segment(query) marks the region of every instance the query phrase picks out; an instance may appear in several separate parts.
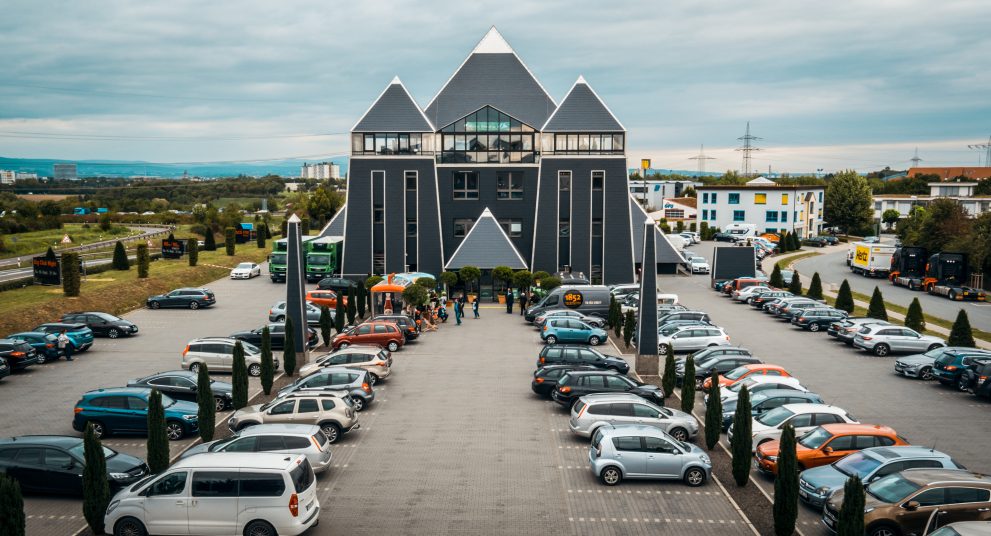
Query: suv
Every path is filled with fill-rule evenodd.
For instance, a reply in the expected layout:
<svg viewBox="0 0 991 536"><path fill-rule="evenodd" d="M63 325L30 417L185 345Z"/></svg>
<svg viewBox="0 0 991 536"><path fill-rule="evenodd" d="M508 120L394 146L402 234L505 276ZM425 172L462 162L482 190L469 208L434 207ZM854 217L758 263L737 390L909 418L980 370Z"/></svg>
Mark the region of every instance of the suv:
<svg viewBox="0 0 991 536"><path fill-rule="evenodd" d="M334 336L331 343L334 351L354 345L377 345L387 349L391 352L398 351L405 343L405 338L396 323L389 321L370 321L350 328Z"/></svg>
<svg viewBox="0 0 991 536"><path fill-rule="evenodd" d="M370 376L365 370L342 367L328 367L304 378L298 378L294 382L278 391L277 397L284 397L290 393L301 392L346 391L351 397L355 411L361 411L371 404L375 397Z"/></svg>
<svg viewBox="0 0 991 536"><path fill-rule="evenodd" d="M714 347L696 352L692 357L695 364L695 383L696 389L701 389L703 383L714 371L721 375L741 366L749 364L762 364L761 360L752 356L749 350L737 347ZM684 380L686 360L681 360L676 363L676 383L680 386Z"/></svg>
<svg viewBox="0 0 991 536"><path fill-rule="evenodd" d="M972 348L944 346L921 354L917 354L901 357L895 362L894 371L898 374L928 381L935 378L933 368L936 360L945 354L963 355L971 354L977 357L991 357L991 352ZM962 361L959 366L963 365Z"/></svg>
<svg viewBox="0 0 991 536"><path fill-rule="evenodd" d="M359 369L368 372L371 378L372 384L389 377L391 373L392 358L388 351L375 346L362 347L354 346L317 357L310 363L299 369L299 377L305 377L321 371L322 367L340 366L352 369Z"/></svg>
<svg viewBox="0 0 991 536"><path fill-rule="evenodd" d="M705 312L701 311L676 311L659 317L657 323L658 326L662 326L672 321L683 320L687 320L700 322L710 324L711 320L710 316Z"/></svg>
<svg viewBox="0 0 991 536"><path fill-rule="evenodd" d="M229 337L209 337L191 340L182 352L181 361L181 367L194 373L198 372L200 364L206 364L211 372L223 371L228 372L233 371L233 354L236 343L240 342L244 351L244 356L249 376L258 377L261 373L261 350L254 345ZM273 366L276 371L279 366L278 358L273 358Z"/></svg>
<svg viewBox="0 0 991 536"><path fill-rule="evenodd" d="M32 492L83 495L84 446L82 438L69 436L30 435L0 439L0 472L19 482L21 488L25 491ZM112 493L139 480L149 472L148 466L140 459L103 446L106 459L107 478Z"/></svg>
<svg viewBox="0 0 991 536"><path fill-rule="evenodd" d="M669 347L675 352L693 351L713 346L725 346L729 345L730 338L722 328L714 326L685 326L669 336L658 336L658 353L662 355L666 354Z"/></svg>
<svg viewBox="0 0 991 536"><path fill-rule="evenodd" d="M84 324L92 330L94 335L99 336L104 336L114 339L124 335L133 335L138 333L138 328L134 323L104 312L76 312L63 315L60 322L67 323Z"/></svg>
<svg viewBox="0 0 991 536"><path fill-rule="evenodd" d="M320 473L329 468L332 457L329 447L330 443L320 428L314 425L292 424L264 424L244 428L230 437L196 445L188 449L180 455L180 460L196 454L223 452L273 452L290 455L305 455L315 473Z"/></svg>
<svg viewBox="0 0 991 536"><path fill-rule="evenodd" d="M64 330L72 345L74 352L84 352L92 346L94 335L92 330L84 324L68 323L46 323L38 326L31 330L33 332L39 332L51 334L58 336Z"/></svg>
<svg viewBox="0 0 991 536"><path fill-rule="evenodd" d="M870 536L881 536L891 534L921 534L931 527L930 522L937 510L943 514L935 522L978 521L991 520L991 477L960 470L936 469L909 469L880 479L868 485L864 518L865 533ZM822 515L822 521L830 529L835 531L844 494L843 489L838 489L826 502Z"/></svg>
<svg viewBox="0 0 991 536"><path fill-rule="evenodd" d="M675 439L658 428L641 425L604 426L597 430L593 436L588 456L592 472L606 486L615 486L625 478L636 479L681 479L689 486L696 487L705 483L711 475L711 459L701 448Z"/></svg>
<svg viewBox="0 0 991 536"><path fill-rule="evenodd" d="M128 381L127 387L146 388L153 388L158 390L163 394L179 400L184 400L197 403L198 393L197 385L198 377L196 373L184 370L177 370L158 373ZM210 379L210 387L215 400L216 411L222 411L233 406L232 391L232 384Z"/></svg>
<svg viewBox="0 0 991 536"><path fill-rule="evenodd" d="M892 352L914 352L931 351L947 344L944 340L934 336L922 335L909 328L890 325L867 325L860 329L854 338L853 346L870 351L875 355L883 357ZM939 363L937 360L936 369L937 376L939 371Z"/></svg>
<svg viewBox="0 0 991 536"><path fill-rule="evenodd" d="M21 370L26 368L31 365L39 363L39 357L35 348L29 343L19 339L0 339L0 358L4 359L9 366L10 370Z"/></svg>
<svg viewBox="0 0 991 536"><path fill-rule="evenodd" d="M150 296L146 301L146 306L152 309L157 309L165 307L197 309L201 307L208 307L215 304L216 300L213 292L205 288L180 288L163 295Z"/></svg>
<svg viewBox="0 0 991 536"><path fill-rule="evenodd" d="M609 369L625 374L629 373L630 366L623 358L609 355L605 355L594 349L578 345L567 345L559 344L544 346L540 351L536 364L537 369L548 365L589 365L601 369Z"/></svg>
<svg viewBox="0 0 991 536"><path fill-rule="evenodd" d="M846 320L832 323L827 330L828 334L833 336L848 345L852 345L853 341L859 330L866 326L875 325L883 325L887 326L892 324L886 321L870 318L847 318Z"/></svg>
<svg viewBox="0 0 991 536"><path fill-rule="evenodd" d="M908 442L891 428L886 426L867 424L827 424L811 430L797 438L796 453L799 471L830 464L850 454L867 448L901 446L909 446ZM777 474L778 470L777 464L780 446L778 441L771 441L756 448L755 455L755 467L764 473Z"/></svg>
<svg viewBox="0 0 991 536"><path fill-rule="evenodd" d="M147 388L120 387L93 390L84 394L74 407L73 429L83 433L90 424L95 436L99 438L115 433L147 434L147 414L148 400L152 390ZM169 439L174 441L198 432L198 404L190 402L175 400L163 394L161 398L164 409L166 433Z"/></svg>
<svg viewBox="0 0 991 536"><path fill-rule="evenodd" d="M551 396L554 401L563 406L569 407L576 403L581 396L597 393L608 393L629 392L662 406L664 402L663 392L658 386L637 382L625 376L613 371L593 370L595 371L570 371L563 374L558 380L556 388L552 391Z"/></svg>
<svg viewBox="0 0 991 536"><path fill-rule="evenodd" d="M991 352L988 352L970 348L960 348L955 350L945 352L934 361L933 366L933 375L938 381L944 385L957 386L963 370L972 365L972 361L976 359L985 360L991 356Z"/></svg>
<svg viewBox="0 0 991 536"><path fill-rule="evenodd" d="M405 314L395 314L393 315L379 315L374 317L373 321L391 322L395 323L403 333L404 337L407 342L418 338L419 334L415 321Z"/></svg>
<svg viewBox="0 0 991 536"><path fill-rule="evenodd" d="M531 388L535 394L545 397L550 397L552 392L557 387L557 381L566 373L571 371L594 370L602 370L589 365L548 365L535 370L531 384Z"/></svg>
<svg viewBox="0 0 991 536"><path fill-rule="evenodd" d="M981 360L975 360L971 367L966 371L967 379L961 379L965 384L966 388L975 395L979 397L991 398L991 381L988 380L991 375L991 361L983 359Z"/></svg>
<svg viewBox="0 0 991 536"><path fill-rule="evenodd" d="M849 315L844 311L831 308L822 308L815 307L803 310L792 316L791 323L796 326L809 331L816 332L828 327L833 323L844 319Z"/></svg>
<svg viewBox="0 0 991 536"><path fill-rule="evenodd" d="M353 409L350 397L344 394L299 392L289 394L282 398L277 398L265 404L249 406L236 411L227 421L230 431L236 432L253 425L276 423L314 424L320 427L330 443L336 443L344 434L359 428L357 413Z"/></svg>
<svg viewBox="0 0 991 536"><path fill-rule="evenodd" d="M64 355L64 351L58 348L57 339L56 335L40 332L22 332L8 335L4 339L19 340L24 341L33 347L37 353L37 363L42 364L49 361L53 361Z"/></svg>
<svg viewBox="0 0 991 536"><path fill-rule="evenodd" d="M696 436L699 430L698 422L692 415L656 405L636 395L625 393L603 393L583 396L572 406L569 424L572 432L582 437L589 438L599 429L605 426L611 426L631 424L640 424L657 428L665 432L678 441L687 441Z"/></svg>
<svg viewBox="0 0 991 536"><path fill-rule="evenodd" d="M883 477L908 469L929 468L964 469L948 455L928 447L908 446L892 446L867 448L851 454L833 463L802 471L799 480L799 497L804 501L820 509L834 490L842 489L850 476L859 476L862 482L868 484Z"/></svg>
<svg viewBox="0 0 991 536"><path fill-rule="evenodd" d="M271 350L283 350L285 342L285 323L271 323L264 326L251 330L241 331L233 333L229 336L231 337L260 347L263 332L265 327L269 327ZM319 343L318 332L314 328L307 326L307 347L312 350Z"/></svg>

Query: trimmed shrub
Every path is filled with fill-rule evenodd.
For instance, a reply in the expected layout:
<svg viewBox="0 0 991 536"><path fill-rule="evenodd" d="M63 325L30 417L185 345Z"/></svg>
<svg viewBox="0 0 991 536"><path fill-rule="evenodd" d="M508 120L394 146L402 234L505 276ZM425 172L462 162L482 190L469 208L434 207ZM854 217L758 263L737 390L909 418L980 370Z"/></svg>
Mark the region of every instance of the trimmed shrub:
<svg viewBox="0 0 991 536"><path fill-rule="evenodd" d="M19 483L5 474L0 474L0 534L7 536L24 536L26 532L26 517L24 511L24 502Z"/></svg>
<svg viewBox="0 0 991 536"><path fill-rule="evenodd" d="M285 323L285 336L283 360L283 365L286 375L291 377L294 373L296 369L296 362L295 335L292 317L287 316Z"/></svg>
<svg viewBox="0 0 991 536"><path fill-rule="evenodd" d="M199 436L203 442L208 442L213 440L216 426L216 406L207 364L204 363L200 365L197 375L197 390L198 418Z"/></svg>
<svg viewBox="0 0 991 536"><path fill-rule="evenodd" d="M240 341L235 343L232 359L232 375L231 379L232 387L232 403L235 410L240 409L248 405L248 397L249 381L243 346ZM289 339L289 334L287 331L286 338ZM287 329L288 331L288 319L287 317Z"/></svg>
<svg viewBox="0 0 991 536"><path fill-rule="evenodd" d="M972 333L972 330L967 313L962 308L958 313L953 325L947 342L949 346L964 347L968 347L972 348L976 347L976 343Z"/></svg>
<svg viewBox="0 0 991 536"><path fill-rule="evenodd" d="M137 247L137 256L138 278L143 279L149 277L150 259L149 250L147 244L139 244Z"/></svg>
<svg viewBox="0 0 991 536"><path fill-rule="evenodd" d="M810 283L810 286L808 290L807 295L812 298L818 300L823 300L823 290L821 280L818 272L815 272Z"/></svg>
<svg viewBox="0 0 991 536"><path fill-rule="evenodd" d="M798 512L798 471L796 451L796 440L794 428L789 423L783 430L779 445L778 472L775 478L773 512L775 536L791 536L795 530Z"/></svg>
<svg viewBox="0 0 991 536"><path fill-rule="evenodd" d="M332 327L332 320L329 308L325 305L321 307L321 312L319 321L320 331L324 347L330 345L330 339Z"/></svg>
<svg viewBox="0 0 991 536"><path fill-rule="evenodd" d="M188 238L186 246L186 252L189 266L194 267L198 264L198 245L197 240L193 238Z"/></svg>
<svg viewBox="0 0 991 536"><path fill-rule="evenodd" d="M732 457L732 473L737 486L743 487L748 483L752 462L752 410L748 386L743 386L740 391L733 422L733 435L730 442Z"/></svg>
<svg viewBox="0 0 991 536"><path fill-rule="evenodd" d="M87 425L84 437L84 462L82 483L83 487L83 515L94 534L104 534L104 517L111 498L106 466L106 458L101 441L97 438L92 429L92 425Z"/></svg>
<svg viewBox="0 0 991 536"><path fill-rule="evenodd" d="M673 394L676 383L676 367L674 355L672 347L668 344L661 386L664 398L668 398L672 394Z"/></svg>
<svg viewBox="0 0 991 536"><path fill-rule="evenodd" d="M695 405L695 367L694 358L690 355L686 358L683 381L681 389L681 408L683 412L691 414Z"/></svg>
<svg viewBox="0 0 991 536"><path fill-rule="evenodd" d="M204 237L204 251L216 251L217 248L214 234L213 229L208 226L207 231Z"/></svg>
<svg viewBox="0 0 991 536"><path fill-rule="evenodd" d="M705 420L705 443L708 450L712 450L719 441L722 425L722 407L718 373L714 370L710 377L710 386L708 394L708 403L706 407Z"/></svg>
<svg viewBox="0 0 991 536"><path fill-rule="evenodd" d="M265 224L261 223L256 226L256 244L257 248L262 249L266 248L267 228Z"/></svg>
<svg viewBox="0 0 991 536"><path fill-rule="evenodd" d="M626 348L630 348L630 344L635 331L636 319L632 310L626 312L626 315L624 320L623 333L623 339Z"/></svg>
<svg viewBox="0 0 991 536"><path fill-rule="evenodd" d="M63 293L67 297L79 297L81 289L81 284L79 268L79 256L75 253L63 253L61 256L61 264Z"/></svg>
<svg viewBox="0 0 991 536"><path fill-rule="evenodd" d="M770 286L780 289L785 287L785 283L782 275L781 270L779 265L775 263L773 270L768 282Z"/></svg>
<svg viewBox="0 0 991 536"><path fill-rule="evenodd" d="M225 230L225 247L227 256L234 256L235 254L236 243L235 238L235 229L232 227L226 227Z"/></svg>
<svg viewBox="0 0 991 536"><path fill-rule="evenodd" d="M265 395L269 395L273 386L275 370L271 344L271 334L267 325L263 328L261 340L261 361L260 382Z"/></svg>
<svg viewBox="0 0 991 536"><path fill-rule="evenodd" d="M851 314L854 312L855 306L850 285L846 279L844 279L839 289L834 305L835 308L839 309Z"/></svg>
<svg viewBox="0 0 991 536"><path fill-rule="evenodd" d="M914 298L909 307L905 317L904 324L907 327L921 333L926 330L926 325L922 308L918 298Z"/></svg>
<svg viewBox="0 0 991 536"><path fill-rule="evenodd" d="M866 316L871 318L888 321L888 317L885 304L881 292L876 285L869 303L868 311Z"/></svg>
<svg viewBox="0 0 991 536"><path fill-rule="evenodd" d="M121 241L117 241L114 248L112 264L114 270L123 271L129 270L130 266L125 247Z"/></svg>
<svg viewBox="0 0 991 536"><path fill-rule="evenodd" d="M788 291L797 296L802 294L802 288L800 276L798 272L794 271L790 282L788 287Z"/></svg>
<svg viewBox="0 0 991 536"><path fill-rule="evenodd" d="M166 424L161 394L157 389L153 389L149 397L147 412L147 463L152 473L157 474L167 469L169 465L169 441L166 431ZM106 478L105 472L102 478Z"/></svg>
<svg viewBox="0 0 991 536"><path fill-rule="evenodd" d="M864 485L859 476L855 475L848 478L844 486L843 500L837 522L837 536L861 536L865 533L864 520L864 512L866 499Z"/></svg>

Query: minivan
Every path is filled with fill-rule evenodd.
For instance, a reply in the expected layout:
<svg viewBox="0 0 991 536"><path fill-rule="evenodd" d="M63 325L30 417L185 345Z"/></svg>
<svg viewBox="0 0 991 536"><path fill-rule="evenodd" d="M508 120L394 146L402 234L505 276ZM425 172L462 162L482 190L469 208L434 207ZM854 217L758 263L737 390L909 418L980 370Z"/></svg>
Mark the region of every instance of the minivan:
<svg viewBox="0 0 991 536"><path fill-rule="evenodd" d="M316 478L306 456L269 453L224 453L201 454L182 459L159 475L151 476L118 493L108 506L104 521L107 530L116 536L136 534L248 534L255 536L299 535L318 522L320 507L316 494Z"/></svg>
<svg viewBox="0 0 991 536"><path fill-rule="evenodd" d="M592 315L604 318L608 316L611 295L608 287L601 285L576 285L555 288L546 296L525 311L525 320L532 323L538 315L546 310L564 307L575 310L587 315Z"/></svg>

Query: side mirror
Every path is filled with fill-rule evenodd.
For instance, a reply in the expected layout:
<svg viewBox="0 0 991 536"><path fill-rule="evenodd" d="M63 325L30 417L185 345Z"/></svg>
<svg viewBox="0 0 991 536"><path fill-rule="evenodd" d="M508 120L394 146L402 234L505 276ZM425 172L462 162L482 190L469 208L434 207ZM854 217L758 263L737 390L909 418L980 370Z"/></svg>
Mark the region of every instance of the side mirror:
<svg viewBox="0 0 991 536"><path fill-rule="evenodd" d="M910 511L914 511L917 510L920 506L919 502L913 500L905 504L904 508Z"/></svg>
<svg viewBox="0 0 991 536"><path fill-rule="evenodd" d="M823 453L829 455L827 454L832 454L834 451L832 447L827 446L823 449Z"/></svg>

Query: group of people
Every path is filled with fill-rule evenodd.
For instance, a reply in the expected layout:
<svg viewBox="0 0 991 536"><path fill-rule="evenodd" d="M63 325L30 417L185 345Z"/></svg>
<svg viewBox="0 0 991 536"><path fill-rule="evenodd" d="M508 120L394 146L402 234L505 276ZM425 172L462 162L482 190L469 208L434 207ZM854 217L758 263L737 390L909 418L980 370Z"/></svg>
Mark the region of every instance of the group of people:
<svg viewBox="0 0 991 536"><path fill-rule="evenodd" d="M535 295L530 290L520 290L519 296L520 314L521 316L525 316L527 306L533 303L535 299ZM514 295L512 289L507 289L506 294L506 302L507 314L512 314Z"/></svg>

